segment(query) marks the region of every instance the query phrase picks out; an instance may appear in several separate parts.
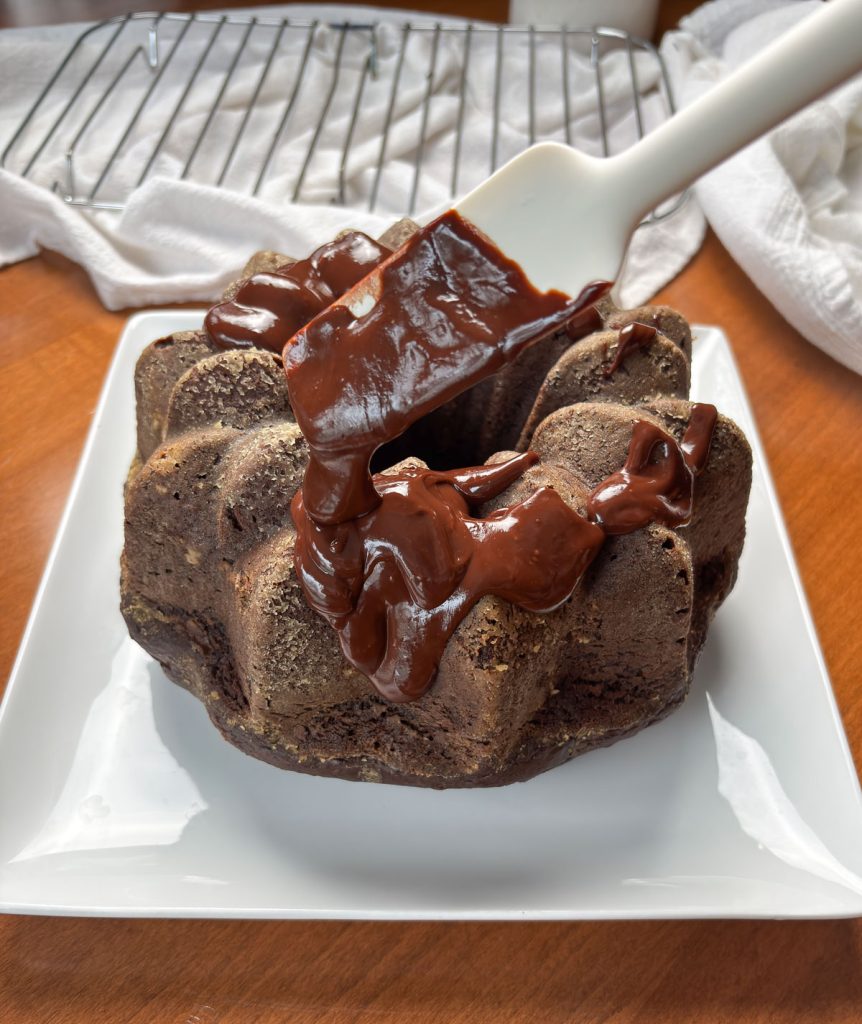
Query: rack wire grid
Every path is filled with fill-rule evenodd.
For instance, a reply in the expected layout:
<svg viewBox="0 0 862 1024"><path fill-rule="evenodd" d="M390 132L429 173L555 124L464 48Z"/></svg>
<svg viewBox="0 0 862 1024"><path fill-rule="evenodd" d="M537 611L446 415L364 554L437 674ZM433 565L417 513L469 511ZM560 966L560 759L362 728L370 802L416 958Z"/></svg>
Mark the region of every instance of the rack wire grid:
<svg viewBox="0 0 862 1024"><path fill-rule="evenodd" d="M647 108L660 121L674 113L672 88L661 55L650 42L616 29L497 25L459 22L326 22L219 15L138 12L98 22L81 33L27 111L0 157L0 166L52 188L70 205L96 210L122 210L132 192L154 174L223 187L254 196L264 195L277 176L279 197L296 202L326 202L377 209L389 163L407 164L409 184L386 203L389 213L414 214L428 176L428 152L442 136L436 111L444 104L449 120L445 153L435 151L436 198L439 202L440 160L445 160L449 198L461 195L529 144L551 137L607 156L620 147L610 127L605 66L609 56L627 69L625 90L621 98L618 73L612 102L628 104L631 130L622 149L649 131ZM413 118L397 124L396 108L408 84L405 67L413 69ZM589 70L589 88L572 89L573 60ZM684 193L650 215L647 222L667 217L682 204ZM478 127L469 118L476 100L488 110ZM523 129L513 140L511 105L518 106ZM592 142L577 138L573 125L590 123ZM351 162L363 149L363 174L351 173ZM559 112L549 132L544 115L551 106ZM372 112L377 126L363 124Z"/></svg>

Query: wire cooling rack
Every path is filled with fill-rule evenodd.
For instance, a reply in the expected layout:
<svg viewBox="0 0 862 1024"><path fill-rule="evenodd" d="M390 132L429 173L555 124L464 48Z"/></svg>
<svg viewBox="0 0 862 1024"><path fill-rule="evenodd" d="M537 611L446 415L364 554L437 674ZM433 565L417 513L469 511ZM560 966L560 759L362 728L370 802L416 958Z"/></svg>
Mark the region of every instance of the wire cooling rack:
<svg viewBox="0 0 862 1024"><path fill-rule="evenodd" d="M609 100L604 77L609 53L628 70L622 101L630 106L628 146L648 130L645 103L663 119L675 112L671 87L662 57L651 43L616 29L421 22L379 23L299 21L228 15L133 13L94 24L79 35L19 124L0 158L0 166L52 188L70 205L101 210L122 210L132 192L155 173L261 196L289 147L291 180L280 179L280 197L297 202L310 201L377 208L388 163L393 159L395 111L405 85L405 66L424 68L409 154L399 142L397 159L409 165L410 184L398 195L399 213L414 213L427 172L427 154L436 137L435 104L447 104L454 126L446 157L449 195L457 197L513 155L505 104L519 104L523 127L516 149L551 136L574 145L573 119L593 117L597 154L608 156L618 147L609 128ZM489 109L479 129L468 124L468 96L479 97ZM348 172L360 138L366 147L366 172L356 182ZM591 70L586 90L582 78L575 93L570 79L573 53ZM372 88L378 98L374 114L382 118L368 139L365 97ZM555 104L561 111L553 133L543 127L543 112ZM682 203L683 195L649 216L654 221L670 215ZM328 46L325 65L311 74L314 53ZM322 147L322 136L337 127L342 136ZM617 114L621 100L618 74L612 101ZM295 122L307 127L298 140L290 131ZM446 74L441 71L441 51L445 46L449 60ZM484 82L475 80L480 65L487 75ZM329 182L328 192L320 193L319 181ZM319 167L322 153L331 166Z"/></svg>

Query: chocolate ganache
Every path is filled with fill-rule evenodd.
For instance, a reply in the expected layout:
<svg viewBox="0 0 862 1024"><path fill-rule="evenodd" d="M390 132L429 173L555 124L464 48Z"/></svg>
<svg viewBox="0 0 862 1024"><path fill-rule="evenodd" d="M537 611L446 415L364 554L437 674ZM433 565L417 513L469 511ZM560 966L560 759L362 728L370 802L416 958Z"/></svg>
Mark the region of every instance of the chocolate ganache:
<svg viewBox="0 0 862 1024"><path fill-rule="evenodd" d="M442 472L413 468L372 478L379 502L369 513L333 526L319 523L306 514L300 489L291 508L298 529L294 563L307 600L338 632L348 660L372 680L380 693L393 701L413 700L423 694L433 680L450 635L475 603L485 594L494 594L534 612L550 611L567 599L604 540L603 531L570 508L552 488L539 488L524 501L475 519L470 510L500 494L539 459L530 451L499 464Z"/></svg>
<svg viewBox="0 0 862 1024"><path fill-rule="evenodd" d="M654 521L672 527L689 524L692 515L694 480L706 465L717 414L716 407L706 404L693 404L689 422L680 444L655 424L640 420L633 425L632 437L624 467L604 480L590 495L586 514L609 535L630 533Z"/></svg>
<svg viewBox="0 0 862 1024"><path fill-rule="evenodd" d="M283 352L293 411L310 449L309 467L291 508L297 531L294 555L296 572L308 603L338 631L344 655L390 700L417 699L432 683L449 637L479 598L492 593L534 612L550 611L568 598L609 533L630 532L653 519L680 524L690 518L694 475L705 465L715 414L695 412L682 444L646 421L636 424L626 467L592 492L587 518L568 506L553 488L540 487L529 498L480 518L471 514L475 507L501 494L539 459L532 451L495 465L440 472L417 467L371 476L369 461L378 446L400 435L410 424L515 358L522 350L583 314L610 285L597 281L574 301L558 292L538 293L518 266L452 210L415 236L342 304L337 301L293 337Z"/></svg>
<svg viewBox="0 0 862 1024"><path fill-rule="evenodd" d="M280 353L291 336L360 280L391 253L389 249L361 232L351 231L317 249L307 258L274 272L255 274L242 284L232 299L214 306L205 317L205 329L216 346L223 349L257 347Z"/></svg>
<svg viewBox="0 0 862 1024"><path fill-rule="evenodd" d="M320 523L335 524L369 512L379 501L368 470L369 459L379 446L403 433L412 423L515 359L527 346L560 329L608 290L606 281L589 284L576 300L554 290L543 294L533 287L520 267L454 211L449 211L416 234L351 296L353 306L367 310L357 316L345 302L336 302L291 338L283 353L292 409L312 453L302 489L306 513Z"/></svg>

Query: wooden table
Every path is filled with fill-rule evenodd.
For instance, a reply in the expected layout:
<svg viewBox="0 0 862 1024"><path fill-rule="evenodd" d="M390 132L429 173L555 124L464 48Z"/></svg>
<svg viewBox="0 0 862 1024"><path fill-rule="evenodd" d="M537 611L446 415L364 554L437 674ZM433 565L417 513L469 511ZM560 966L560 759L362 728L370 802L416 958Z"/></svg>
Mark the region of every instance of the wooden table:
<svg viewBox="0 0 862 1024"><path fill-rule="evenodd" d="M862 1019L862 922L736 922L425 924L86 920L0 917L0 1020L3 1024L121 1022L140 1024L302 1024L306 1022L525 1022L662 1021L855 1022ZM657 297L678 307L692 320L722 325L729 335L758 421L857 765L862 765L862 697L858 667L862 660L862 478L858 446L862 435L862 381L804 341L759 294L712 235L694 262ZM104 311L82 271L58 256L47 254L0 272L0 439L0 505L4 518L4 567L0 582L0 680L7 677L67 494L108 362L126 315Z"/></svg>

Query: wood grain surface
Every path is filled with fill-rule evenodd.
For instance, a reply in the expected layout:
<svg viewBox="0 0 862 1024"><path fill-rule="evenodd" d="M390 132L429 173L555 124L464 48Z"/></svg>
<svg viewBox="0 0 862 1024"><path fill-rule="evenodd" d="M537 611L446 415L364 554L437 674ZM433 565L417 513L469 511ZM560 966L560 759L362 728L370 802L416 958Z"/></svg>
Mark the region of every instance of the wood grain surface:
<svg viewBox="0 0 862 1024"><path fill-rule="evenodd" d="M2 1024L118 1022L133 1024L304 1024L308 1022L593 1022L857 1022L862 1020L862 924L858 922L672 922L547 924L144 921L2 917L0 921L0 1020ZM691 265L658 296L696 321L720 325L729 336L757 418L857 766L862 766L862 515L862 380L806 343L759 294L712 235ZM0 272L0 504L3 518L4 558L0 584L0 680L8 676L124 315L103 311L83 272L60 257L47 253Z"/></svg>

